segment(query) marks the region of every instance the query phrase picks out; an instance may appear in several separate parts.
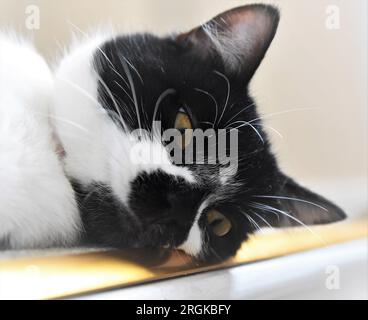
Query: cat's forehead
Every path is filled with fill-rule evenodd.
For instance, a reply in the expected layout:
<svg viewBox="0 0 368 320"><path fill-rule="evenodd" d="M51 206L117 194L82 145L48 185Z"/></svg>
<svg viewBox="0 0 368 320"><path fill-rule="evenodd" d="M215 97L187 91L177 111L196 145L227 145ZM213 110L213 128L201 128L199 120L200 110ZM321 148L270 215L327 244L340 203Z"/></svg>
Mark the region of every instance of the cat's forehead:
<svg viewBox="0 0 368 320"><path fill-rule="evenodd" d="M166 37L159 37L149 34L136 34L127 36L120 36L111 41L106 42L102 48L108 57L117 69L123 69L122 61L126 61L130 67L137 70L140 77L140 81L144 80L153 82L157 85L161 83L170 84L179 87L191 87L200 86L208 88L221 84L221 80L215 75L215 71L223 72L223 64L220 58L215 55L209 55L205 58L192 49L177 42L174 35Z"/></svg>

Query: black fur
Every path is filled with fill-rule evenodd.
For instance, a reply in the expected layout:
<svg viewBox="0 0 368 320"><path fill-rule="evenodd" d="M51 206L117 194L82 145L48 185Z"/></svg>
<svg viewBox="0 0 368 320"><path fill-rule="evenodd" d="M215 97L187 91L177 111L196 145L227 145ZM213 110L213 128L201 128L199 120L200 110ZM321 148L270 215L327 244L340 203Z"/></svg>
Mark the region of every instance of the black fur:
<svg viewBox="0 0 368 320"><path fill-rule="evenodd" d="M218 178L219 166L184 164L202 180L194 187L184 181L160 172L139 175L132 183L132 190L129 201L129 210L120 203L105 186L91 186L86 190L75 184L78 191L86 231L85 242L116 247L158 247L168 244L172 247L176 247L185 240L200 204L206 197L213 195L210 205L205 211L215 208L232 220L233 229L229 234L221 238L214 235L208 228L204 213L199 220L199 225L205 232L206 241L200 257L208 261L225 259L234 254L248 234L255 231L254 221L261 226L271 225L276 227L290 225L324 223L340 220L346 215L329 201L301 187L281 172L271 151L267 136L261 126L256 127L263 141L250 125L239 128L239 165L237 173L228 184L222 185ZM150 130L156 101L162 92L169 88L175 89L176 94L167 96L162 102L157 119L162 121L163 129L172 128L178 109L184 106L189 108L193 123L197 128L206 129L215 118L215 102L204 91L212 94L222 113L227 96L227 84L223 74L230 83L230 92L226 110L220 122L216 124L216 129L224 128L229 121L250 121L259 118L255 104L248 91L248 84L261 61L276 31L279 15L277 10L271 6L253 5L234 9L215 18L212 23L227 19L228 25L219 25L223 29L230 28L235 19L245 12L265 15L269 24L266 36L255 48L248 48L237 69L229 68L221 55L213 46L201 26L188 33L161 38L150 34L140 34L119 37L104 44L95 54L95 67L99 75L116 99L123 117L130 130L139 128L138 118L129 116L135 113L134 104L124 92L129 92L129 78L121 79L119 75L127 75L127 69L134 83L142 120L141 127ZM114 104L101 82L99 88L100 101L114 120L118 116ZM318 204L326 209L299 200L279 199L275 196L301 199ZM296 219L287 217L277 210L284 211ZM261 125L261 119L253 123ZM90 187L96 187L92 193Z"/></svg>
<svg viewBox="0 0 368 320"><path fill-rule="evenodd" d="M9 236L5 236L1 238L0 239L0 250L6 250L10 248L10 238Z"/></svg>

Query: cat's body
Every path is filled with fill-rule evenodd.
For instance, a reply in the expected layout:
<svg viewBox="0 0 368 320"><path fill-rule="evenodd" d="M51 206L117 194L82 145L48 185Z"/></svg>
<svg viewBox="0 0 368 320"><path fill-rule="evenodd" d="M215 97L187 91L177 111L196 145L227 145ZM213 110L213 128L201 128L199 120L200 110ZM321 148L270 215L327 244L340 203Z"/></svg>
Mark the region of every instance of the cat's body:
<svg viewBox="0 0 368 320"><path fill-rule="evenodd" d="M254 5L237 8L222 14L205 25L185 34L160 38L148 34L127 36L102 35L94 37L87 36L62 59L53 78L39 56L32 51L27 52L27 59L40 72L34 79L34 70L23 67L19 72L24 82L18 83L14 76L19 58L12 55L0 59L1 75L0 88L8 93L0 100L0 160L0 178L2 189L0 196L0 239L5 247L15 248L48 246L58 244L88 244L119 247L161 247L180 248L198 258L220 260L234 254L247 235L255 230L255 224L277 226L322 223L339 220L344 216L343 212L331 203L299 186L280 172L262 127L254 102L248 94L247 86L263 57L276 31L278 20L278 11L270 6ZM219 129L238 130L237 165L176 163L171 158L166 146L154 131L153 122L159 119L163 130L179 127L183 129L214 129L218 135ZM8 40L0 40L0 45L22 51L23 46L11 44ZM23 93L30 81L35 86ZM137 130L145 130L145 134L137 136ZM13 81L22 87L12 89ZM61 146L63 151L58 154L55 150ZM161 161L152 161L156 155Z"/></svg>
<svg viewBox="0 0 368 320"><path fill-rule="evenodd" d="M74 243L77 238L79 229L81 225L73 190L65 175L61 164L55 151L56 145L53 139L49 116L53 89L53 77L47 65L44 61L28 43L18 40L13 36L0 36L0 179L1 183L0 198L0 242L2 247L18 248L39 247Z"/></svg>

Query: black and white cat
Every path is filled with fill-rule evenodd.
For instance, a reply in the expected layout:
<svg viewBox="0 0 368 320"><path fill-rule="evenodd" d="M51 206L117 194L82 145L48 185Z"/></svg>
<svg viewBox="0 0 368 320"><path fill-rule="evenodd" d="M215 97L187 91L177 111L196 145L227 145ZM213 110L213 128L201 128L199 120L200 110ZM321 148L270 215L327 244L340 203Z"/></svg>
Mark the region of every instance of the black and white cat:
<svg viewBox="0 0 368 320"><path fill-rule="evenodd" d="M87 244L123 248L128 247L179 248L200 260L222 260L234 254L249 234L256 231L256 225L278 227L327 223L343 219L346 215L332 203L300 186L280 171L273 155L254 102L248 92L248 85L264 56L276 32L279 19L278 9L267 5L247 5L222 13L205 24L186 33L160 37L149 34L122 35L102 34L87 38L73 46L61 61L53 76L43 60L29 45L0 36L0 243L3 248L28 248ZM238 161L235 167L218 164L175 163L165 143L156 134L136 135L137 128L152 134L154 120L159 120L163 130L173 128L180 129L184 138L182 148L185 152L185 129L236 129L238 134ZM160 161L152 161L146 156L159 155ZM134 148L136 158L130 157Z"/></svg>

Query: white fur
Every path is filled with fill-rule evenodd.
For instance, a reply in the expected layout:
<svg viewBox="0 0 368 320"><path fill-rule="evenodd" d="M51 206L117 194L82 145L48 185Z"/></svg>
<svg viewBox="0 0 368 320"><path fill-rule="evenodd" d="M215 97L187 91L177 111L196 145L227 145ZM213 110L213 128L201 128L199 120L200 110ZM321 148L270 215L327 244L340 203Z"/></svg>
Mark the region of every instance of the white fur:
<svg viewBox="0 0 368 320"><path fill-rule="evenodd" d="M29 44L18 40L10 36L0 34L0 186L0 240L7 241L12 248L41 247L59 244L72 243L77 238L80 221L72 188L65 176L61 165L55 152L55 146L49 124L48 111L53 84L52 76L46 63Z"/></svg>
<svg viewBox="0 0 368 320"><path fill-rule="evenodd" d="M199 226L198 222L203 212L208 206L208 200L206 199L207 200L203 201L198 210L192 226L188 234L187 238L178 248L193 256L198 256L202 253L203 247L203 230L200 229Z"/></svg>
<svg viewBox="0 0 368 320"><path fill-rule="evenodd" d="M246 45L238 45L248 43L244 38L244 33L240 33L231 32L231 30L220 31L215 23L207 23L202 26L203 30L206 34L212 43L214 47L221 56L223 60L227 66L230 70L235 71L239 66L247 49Z"/></svg>

